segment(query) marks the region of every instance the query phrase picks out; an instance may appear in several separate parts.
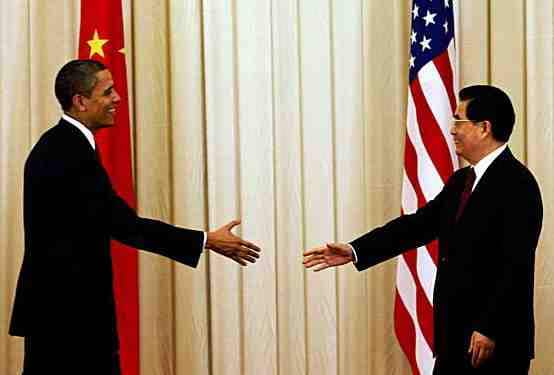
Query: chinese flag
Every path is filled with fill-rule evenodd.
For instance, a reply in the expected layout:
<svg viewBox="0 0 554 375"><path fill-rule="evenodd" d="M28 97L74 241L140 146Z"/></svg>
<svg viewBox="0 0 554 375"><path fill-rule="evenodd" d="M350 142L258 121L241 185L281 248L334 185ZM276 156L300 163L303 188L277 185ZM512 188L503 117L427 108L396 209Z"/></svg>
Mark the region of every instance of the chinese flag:
<svg viewBox="0 0 554 375"><path fill-rule="evenodd" d="M124 40L124 32L121 0L81 0L81 18L79 48L79 59L95 59L106 65L113 75L115 88L121 98L116 114L114 127L99 131L95 136L102 158L102 162L110 177L115 190L131 207L136 208L136 200L133 188L128 97ZM139 350L138 255L136 251L119 243L112 242L112 254L114 277L114 291L116 303L117 321L120 345L120 356L123 375L139 375Z"/></svg>

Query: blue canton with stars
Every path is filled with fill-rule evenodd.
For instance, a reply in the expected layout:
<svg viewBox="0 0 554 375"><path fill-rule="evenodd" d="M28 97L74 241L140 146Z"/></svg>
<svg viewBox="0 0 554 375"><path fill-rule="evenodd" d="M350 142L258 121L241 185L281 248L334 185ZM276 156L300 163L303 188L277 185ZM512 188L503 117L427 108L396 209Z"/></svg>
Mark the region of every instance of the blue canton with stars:
<svg viewBox="0 0 554 375"><path fill-rule="evenodd" d="M426 64L445 51L454 37L454 27L453 0L414 0L411 13L412 25L410 40L411 47L409 77L410 83L414 79L421 68Z"/></svg>

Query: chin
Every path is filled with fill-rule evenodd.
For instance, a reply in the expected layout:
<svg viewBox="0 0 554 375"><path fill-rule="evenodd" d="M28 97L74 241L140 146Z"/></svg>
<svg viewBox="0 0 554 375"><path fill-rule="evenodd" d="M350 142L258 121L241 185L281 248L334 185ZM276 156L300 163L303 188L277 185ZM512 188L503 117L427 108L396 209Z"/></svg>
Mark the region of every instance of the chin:
<svg viewBox="0 0 554 375"><path fill-rule="evenodd" d="M113 127L115 124L115 122L111 121L113 122L108 122L100 124L99 124L97 128L100 129Z"/></svg>

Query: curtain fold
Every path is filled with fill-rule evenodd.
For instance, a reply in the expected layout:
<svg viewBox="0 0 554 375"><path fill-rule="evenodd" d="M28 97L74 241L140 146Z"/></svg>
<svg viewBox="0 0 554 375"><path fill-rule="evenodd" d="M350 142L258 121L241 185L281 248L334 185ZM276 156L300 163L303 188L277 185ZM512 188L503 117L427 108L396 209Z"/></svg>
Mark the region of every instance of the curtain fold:
<svg viewBox="0 0 554 375"><path fill-rule="evenodd" d="M410 15L411 1L339 0L144 0L124 2L135 175L139 214L198 229L214 229L237 217L244 220L236 232L264 248L260 260L246 269L207 250L194 270L153 255L140 253L141 370L143 374L308 375L406 374L410 371L393 334L394 260L360 274L350 266L315 274L302 269L302 250L327 242L348 241L399 214L406 110ZM465 0L456 4L458 21L459 84L490 83L506 89L516 106L517 124L510 146L537 177L543 194L545 217L536 263L536 355L531 374L547 374L554 366L554 291L551 278L554 273L554 134L554 68L553 48L554 4L539 0ZM44 131L56 123L60 113L53 92L54 75L64 63L76 56L80 2L69 0L0 0L0 374L18 374L22 361L22 340L7 335L12 299L23 252L22 203L23 164L30 149Z"/></svg>

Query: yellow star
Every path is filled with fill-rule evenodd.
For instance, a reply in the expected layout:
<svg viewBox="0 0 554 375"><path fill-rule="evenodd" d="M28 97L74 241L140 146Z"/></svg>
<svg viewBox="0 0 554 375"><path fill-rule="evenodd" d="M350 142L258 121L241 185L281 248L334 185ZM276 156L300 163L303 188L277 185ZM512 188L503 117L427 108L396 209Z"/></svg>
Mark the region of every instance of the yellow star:
<svg viewBox="0 0 554 375"><path fill-rule="evenodd" d="M90 54L89 58L91 58L96 54L101 55L99 56L104 57L104 54L103 47L109 40L99 38L98 32L95 28L93 39L88 41L87 42L87 43L90 47Z"/></svg>
<svg viewBox="0 0 554 375"><path fill-rule="evenodd" d="M120 54L125 54L126 53L125 48L120 49L118 52L122 53Z"/></svg>

